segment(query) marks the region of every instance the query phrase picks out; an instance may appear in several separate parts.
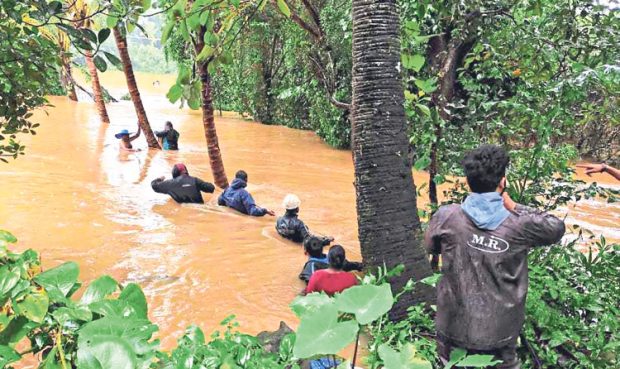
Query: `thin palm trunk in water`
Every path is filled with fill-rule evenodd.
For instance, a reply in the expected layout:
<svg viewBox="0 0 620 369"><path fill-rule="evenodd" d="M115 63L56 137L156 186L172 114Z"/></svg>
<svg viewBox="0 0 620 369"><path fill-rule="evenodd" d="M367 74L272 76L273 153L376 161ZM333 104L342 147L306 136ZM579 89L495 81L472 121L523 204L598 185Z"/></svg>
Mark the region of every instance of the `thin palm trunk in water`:
<svg viewBox="0 0 620 369"><path fill-rule="evenodd" d="M91 80L93 91L94 99L102 122L106 123L110 123L110 121L105 104L102 90L98 76L98 72L93 60L92 53L89 51L85 51L85 57L91 78Z"/></svg>
<svg viewBox="0 0 620 369"><path fill-rule="evenodd" d="M214 110L212 93L211 78L208 68L209 59L208 61L196 62L196 66L201 80L201 96L202 104L203 124L207 145L210 164L215 184L222 189L226 189L229 185L221 155L217 133L214 120ZM195 47L196 55L199 55L204 46L204 35L206 31L206 27L201 27L198 32L195 42Z"/></svg>
<svg viewBox="0 0 620 369"><path fill-rule="evenodd" d="M61 58L62 62L61 73L61 83L67 94L70 100L74 101L78 101L77 95L73 81L72 74L71 61L69 57L62 53Z"/></svg>
<svg viewBox="0 0 620 369"><path fill-rule="evenodd" d="M162 149L151 128L141 99L133 71L131 60L128 53L126 37L122 33L118 26L113 29L113 31L117 47L119 51L119 55L123 65L124 73L126 77L128 88L138 119L139 124L147 140L148 146L152 148Z"/></svg>
<svg viewBox="0 0 620 369"><path fill-rule="evenodd" d="M199 63L198 68L202 84L201 97L202 95L202 103L203 123L208 149L210 164L215 184L219 187L223 189L227 188L229 184L227 178L221 155L218 138L214 121L214 110L212 98L211 78L207 67L207 63Z"/></svg>
<svg viewBox="0 0 620 369"><path fill-rule="evenodd" d="M395 0L353 0L353 99L352 110L353 132L353 149L357 203L359 240L364 261L370 267L381 267L385 264L389 268L402 264L406 265L404 273L390 280L394 293L400 291L409 279L419 280L431 274L430 266L420 240L420 221L418 216L416 195L408 153L407 128L404 107L404 95L401 76L398 68L400 60L399 19ZM408 307L415 303L429 299L432 294L429 288L416 288L414 292L403 295L396 304L391 313L393 320L406 317Z"/></svg>

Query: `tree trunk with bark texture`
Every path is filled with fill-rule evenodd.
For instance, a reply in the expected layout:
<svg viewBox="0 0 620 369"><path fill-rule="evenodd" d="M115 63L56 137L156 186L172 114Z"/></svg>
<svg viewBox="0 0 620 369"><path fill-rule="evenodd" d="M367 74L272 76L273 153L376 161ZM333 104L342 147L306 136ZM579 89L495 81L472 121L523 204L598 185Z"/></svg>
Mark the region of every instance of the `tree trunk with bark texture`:
<svg viewBox="0 0 620 369"><path fill-rule="evenodd" d="M96 67L94 63L92 53L89 51L85 51L85 57L89 72L91 77L91 81L93 90L94 99L101 121L105 123L110 123L110 121L105 104L102 90L98 76L98 72Z"/></svg>
<svg viewBox="0 0 620 369"><path fill-rule="evenodd" d="M201 62L197 62L196 66L202 82L201 93L202 102L203 124L208 150L210 164L215 184L223 190L229 186L223 162L214 120L214 111L212 95L211 78L208 69L209 60ZM196 55L199 55L204 45L203 41L205 30L203 26L199 31L195 46Z"/></svg>
<svg viewBox="0 0 620 369"><path fill-rule="evenodd" d="M431 269L424 249L421 244L420 223L417 211L416 195L408 153L408 142L402 81L398 67L400 60L399 21L396 0L353 0L353 99L352 110L353 132L353 149L357 203L359 240L364 261L369 267L381 267L385 263L389 269L399 264L405 264L405 272L391 281L394 293L398 293L409 279L419 280L431 274ZM417 288L414 292L403 295L396 304L390 314L393 319L405 318L407 308L415 303L431 299L433 294L431 288Z"/></svg>
<svg viewBox="0 0 620 369"><path fill-rule="evenodd" d="M128 88L138 119L139 124L147 140L147 143L150 148L162 149L151 128L144 108L141 99L133 71L131 60L128 53L126 37L116 26L113 31L120 58L122 62L124 71L126 77Z"/></svg>
<svg viewBox="0 0 620 369"><path fill-rule="evenodd" d="M73 101L78 101L75 86L73 82L72 74L71 61L69 57L62 53L61 58L62 62L61 71L61 83L66 92L69 99Z"/></svg>

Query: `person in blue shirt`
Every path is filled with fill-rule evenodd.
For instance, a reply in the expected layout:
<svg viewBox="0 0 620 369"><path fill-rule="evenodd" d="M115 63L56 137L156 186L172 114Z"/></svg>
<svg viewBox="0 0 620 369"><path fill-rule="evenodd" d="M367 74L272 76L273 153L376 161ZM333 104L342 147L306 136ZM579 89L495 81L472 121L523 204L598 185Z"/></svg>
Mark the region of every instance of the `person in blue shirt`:
<svg viewBox="0 0 620 369"><path fill-rule="evenodd" d="M178 140L180 135L179 132L174 129L172 124L169 120L165 124L165 130L161 131L156 131L155 134L157 137L162 139L162 146L164 150L178 150Z"/></svg>
<svg viewBox="0 0 620 369"><path fill-rule="evenodd" d="M234 179L231 184L218 198L218 205L232 208L244 214L260 217L266 215L275 216L274 212L268 209L256 205L255 201L249 192L245 189L247 185L248 177L246 172L240 169L236 174Z"/></svg>

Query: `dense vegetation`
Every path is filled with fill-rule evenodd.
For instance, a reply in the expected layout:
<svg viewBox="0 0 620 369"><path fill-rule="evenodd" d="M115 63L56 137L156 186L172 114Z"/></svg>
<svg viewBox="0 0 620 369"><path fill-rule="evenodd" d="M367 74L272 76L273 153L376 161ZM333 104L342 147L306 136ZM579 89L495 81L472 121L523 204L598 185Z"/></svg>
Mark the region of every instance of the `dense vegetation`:
<svg viewBox="0 0 620 369"><path fill-rule="evenodd" d="M223 332L215 331L208 341L199 326L190 326L169 353L160 351L154 335L159 328L149 320L146 298L138 285L131 283L123 286L109 276L103 276L91 282L78 299L71 297L81 290L78 265L71 261L42 272L39 255L31 249L19 254L9 251L16 239L9 232L1 231L0 240L0 366L9 368L32 354L38 356L40 369L63 368L232 368L264 369L297 368L306 360L325 357L329 360L347 362L341 366L348 369L352 360L364 360L368 368L403 369L441 368L435 350L432 306L418 305L410 307L407 318L398 322L391 321L387 314L395 300L408 290L420 287L411 281L405 290L393 297L387 279L402 272L402 267L389 271L382 268L377 274L364 277L360 284L333 298L319 293L297 298L290 306L301 321L296 333L287 329L252 336L240 333L232 315L222 322ZM609 368L618 366L620 355L620 312L616 302L620 289L620 245L607 245L602 238L596 246L600 252L582 254L569 247L554 247L537 250L532 255L530 270L530 286L525 330L521 337L520 354L526 368ZM456 349L451 364L457 367L483 367L492 362L492 357L481 355L467 355ZM359 332L369 336L368 358L338 357L342 349L359 339ZM435 285L440 275L436 275L421 282Z"/></svg>

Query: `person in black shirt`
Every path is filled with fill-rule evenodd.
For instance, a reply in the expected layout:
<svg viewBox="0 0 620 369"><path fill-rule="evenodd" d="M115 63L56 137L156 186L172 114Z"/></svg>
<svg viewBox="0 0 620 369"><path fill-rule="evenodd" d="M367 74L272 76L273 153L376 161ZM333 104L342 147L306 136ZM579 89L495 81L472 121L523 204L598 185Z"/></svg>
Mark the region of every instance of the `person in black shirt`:
<svg viewBox="0 0 620 369"><path fill-rule="evenodd" d="M155 134L157 137L162 139L162 146L164 150L178 150L178 140L180 135L179 132L174 129L172 124L169 120L165 124L165 130L161 131L156 131Z"/></svg>
<svg viewBox="0 0 620 369"><path fill-rule="evenodd" d="M172 170L172 179L166 180L163 176L152 181L151 185L154 191L158 193L169 194L177 203L204 203L201 192L213 193L215 189L215 186L196 177L190 176L186 167L183 163L175 164Z"/></svg>
<svg viewBox="0 0 620 369"><path fill-rule="evenodd" d="M277 219L276 224L276 230L281 236L296 243L302 243L310 234L309 230L302 220L298 219L298 215L300 203L300 199L294 194L287 194L283 201L283 205L286 210L285 214ZM329 245L334 239L331 237L319 237L323 246Z"/></svg>

